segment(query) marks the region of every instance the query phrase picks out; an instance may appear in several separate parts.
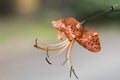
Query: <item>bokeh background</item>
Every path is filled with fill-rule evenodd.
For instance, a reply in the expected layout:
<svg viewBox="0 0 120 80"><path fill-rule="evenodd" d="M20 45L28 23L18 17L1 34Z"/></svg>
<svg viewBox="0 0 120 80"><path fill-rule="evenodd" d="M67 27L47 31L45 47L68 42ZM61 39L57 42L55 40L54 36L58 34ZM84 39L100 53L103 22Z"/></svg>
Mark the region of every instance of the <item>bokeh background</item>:
<svg viewBox="0 0 120 80"><path fill-rule="evenodd" d="M94 15L105 10L108 10L112 5L120 3L120 0L0 0L0 80L69 80L69 70L67 64L63 66L61 65L64 60L64 54L52 60L53 65L50 65L45 61L46 53L45 51L39 50L33 47L35 43L35 39L38 38L39 40L39 44L42 43L58 43L57 37L56 30L52 27L51 22L53 20L61 18L71 17L71 16L76 18L77 20L81 21L84 19ZM115 12L117 13L106 14L98 17L89 21L85 24L85 28L92 28L96 30L99 34L102 49L99 53L94 53L90 52L82 47L77 43L74 44L73 51L73 62L75 71L79 78L79 80L120 80L120 12ZM71 80L75 80L76 79L73 74ZM116 8L120 9L120 6ZM50 54L53 55L52 51Z"/></svg>

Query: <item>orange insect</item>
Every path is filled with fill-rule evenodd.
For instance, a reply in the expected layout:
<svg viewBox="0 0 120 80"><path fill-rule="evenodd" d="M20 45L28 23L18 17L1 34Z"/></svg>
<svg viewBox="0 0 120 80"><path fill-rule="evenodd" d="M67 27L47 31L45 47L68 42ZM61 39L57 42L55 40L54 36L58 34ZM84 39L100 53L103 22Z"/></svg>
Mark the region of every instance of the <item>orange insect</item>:
<svg viewBox="0 0 120 80"><path fill-rule="evenodd" d="M53 64L49 61L54 58L55 58L55 57L60 55L64 50L66 50L65 57L66 59L63 64L67 61L68 61L68 63L70 70L70 78L71 76L72 71L73 73L78 80L77 74L76 76L75 72L73 68L72 61L72 48L75 41L76 41L85 48L92 52L97 52L101 50L100 42L99 37L97 32L96 32L92 29L85 29L83 24L84 24L85 21L89 19L87 19L84 21L80 22L75 19L76 18L70 17L68 18L64 18L57 20L52 21L53 27L57 29L58 37L59 40L63 40L64 35L66 35L67 39L60 43L56 44L44 44L48 47L47 48L43 48L43 47L37 45L37 38L36 40L36 44L33 46L39 49L45 50L47 51L47 55L46 60L49 64ZM48 51L54 51L56 50L61 50L58 53L50 57L49 58ZM114 12L118 11L119 10L115 10L114 7L111 7L109 11L106 12L106 11L102 13L102 14ZM57 47L55 48L49 48L51 47ZM95 16L97 15L93 16L93 17L97 17ZM99 15L98 13L97 16ZM101 13L100 14L101 16Z"/></svg>

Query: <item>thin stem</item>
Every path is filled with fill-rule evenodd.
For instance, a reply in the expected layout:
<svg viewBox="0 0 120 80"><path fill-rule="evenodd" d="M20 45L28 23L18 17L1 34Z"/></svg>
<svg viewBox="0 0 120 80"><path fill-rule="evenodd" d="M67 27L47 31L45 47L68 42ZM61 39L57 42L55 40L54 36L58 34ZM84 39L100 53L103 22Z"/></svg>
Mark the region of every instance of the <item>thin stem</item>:
<svg viewBox="0 0 120 80"><path fill-rule="evenodd" d="M65 57L66 58L65 61L61 64L64 65L68 60L67 56L68 52L68 51L70 47L70 45L66 48Z"/></svg>
<svg viewBox="0 0 120 80"><path fill-rule="evenodd" d="M101 15L103 15L107 13L107 14L110 13L116 12L120 11L120 10L116 9L114 9L118 6L120 6L120 4L116 4L114 5L107 10L106 10L95 15L91 17L87 17L89 18L83 20L82 22L81 20L82 24L83 24L88 21L93 19Z"/></svg>
<svg viewBox="0 0 120 80"><path fill-rule="evenodd" d="M47 57L49 58L49 54L47 49ZM47 47L48 50L49 47Z"/></svg>
<svg viewBox="0 0 120 80"><path fill-rule="evenodd" d="M60 43L54 44L43 44L41 45L50 46L59 46L69 41L68 40L68 39L65 40Z"/></svg>
<svg viewBox="0 0 120 80"><path fill-rule="evenodd" d="M53 51L61 49L67 45L67 42L62 45L56 48L46 48L36 45L33 46L37 48L39 49L47 51L48 50L49 51ZM69 42L69 41L68 40L68 42Z"/></svg>
<svg viewBox="0 0 120 80"><path fill-rule="evenodd" d="M102 12L97 14L84 20L85 22L93 19L97 17L106 13L106 11L104 11Z"/></svg>
<svg viewBox="0 0 120 80"><path fill-rule="evenodd" d="M46 58L45 58L47 62L51 65L53 64L48 60L47 56Z"/></svg>
<svg viewBox="0 0 120 80"><path fill-rule="evenodd" d="M78 79L78 78L73 68L72 69L73 73L77 79Z"/></svg>
<svg viewBox="0 0 120 80"><path fill-rule="evenodd" d="M61 64L63 65L68 61L67 57L64 62Z"/></svg>
<svg viewBox="0 0 120 80"><path fill-rule="evenodd" d="M72 66L72 49L74 41L75 40L73 40L70 45L67 55L69 67Z"/></svg>
<svg viewBox="0 0 120 80"><path fill-rule="evenodd" d="M70 77L71 79L72 69L72 65L70 68Z"/></svg>
<svg viewBox="0 0 120 80"><path fill-rule="evenodd" d="M78 80L78 77L75 72L72 66L70 68L70 79L73 71L73 73Z"/></svg>
<svg viewBox="0 0 120 80"><path fill-rule="evenodd" d="M56 54L48 58L48 60L50 60L54 58L59 55L61 54L59 53L61 53L69 46L70 42L67 42L67 45L61 50Z"/></svg>

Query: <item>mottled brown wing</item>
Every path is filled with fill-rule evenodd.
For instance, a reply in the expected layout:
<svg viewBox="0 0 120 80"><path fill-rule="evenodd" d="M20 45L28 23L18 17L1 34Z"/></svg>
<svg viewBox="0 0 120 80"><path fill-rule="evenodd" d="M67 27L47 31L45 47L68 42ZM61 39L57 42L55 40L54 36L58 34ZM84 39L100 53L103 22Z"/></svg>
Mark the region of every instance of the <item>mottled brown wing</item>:
<svg viewBox="0 0 120 80"><path fill-rule="evenodd" d="M100 51L101 49L99 38L98 33L91 29L87 29L89 30L85 30L81 38L76 38L76 41L80 44L85 48L89 50L89 51L96 52Z"/></svg>

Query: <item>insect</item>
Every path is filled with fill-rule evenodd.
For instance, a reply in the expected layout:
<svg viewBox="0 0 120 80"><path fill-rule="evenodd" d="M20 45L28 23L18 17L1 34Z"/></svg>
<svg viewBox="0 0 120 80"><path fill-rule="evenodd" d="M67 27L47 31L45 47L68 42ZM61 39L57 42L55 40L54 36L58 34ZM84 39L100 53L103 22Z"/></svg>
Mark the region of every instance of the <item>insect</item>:
<svg viewBox="0 0 120 80"><path fill-rule="evenodd" d="M72 73L73 73L77 79L78 79L78 78L74 70L72 62L72 48L75 41L79 43L82 46L88 50L92 52L99 52L101 49L99 37L98 33L92 29L87 29L84 27L84 23L89 20L97 16L108 13L116 12L120 11L120 10L114 9L114 8L119 5L115 5L113 6L108 10L94 16L84 20L81 22L77 21L76 19L72 17L64 18L56 20L53 20L52 23L53 27L56 28L58 36L58 40L62 40L64 39L64 35L68 38L60 43L56 44L43 44L48 47L46 48L42 47L37 45L37 39L35 40L36 44L33 46L39 49L47 51L47 55L46 60L50 65L53 64L49 61L52 61L50 60L58 56L64 51L66 51L65 54L65 58L66 58L64 62L63 63L64 66L65 62L68 62L69 67L70 71L70 78ZM49 57L48 51L57 51L55 50L60 50L60 51L52 56Z"/></svg>

